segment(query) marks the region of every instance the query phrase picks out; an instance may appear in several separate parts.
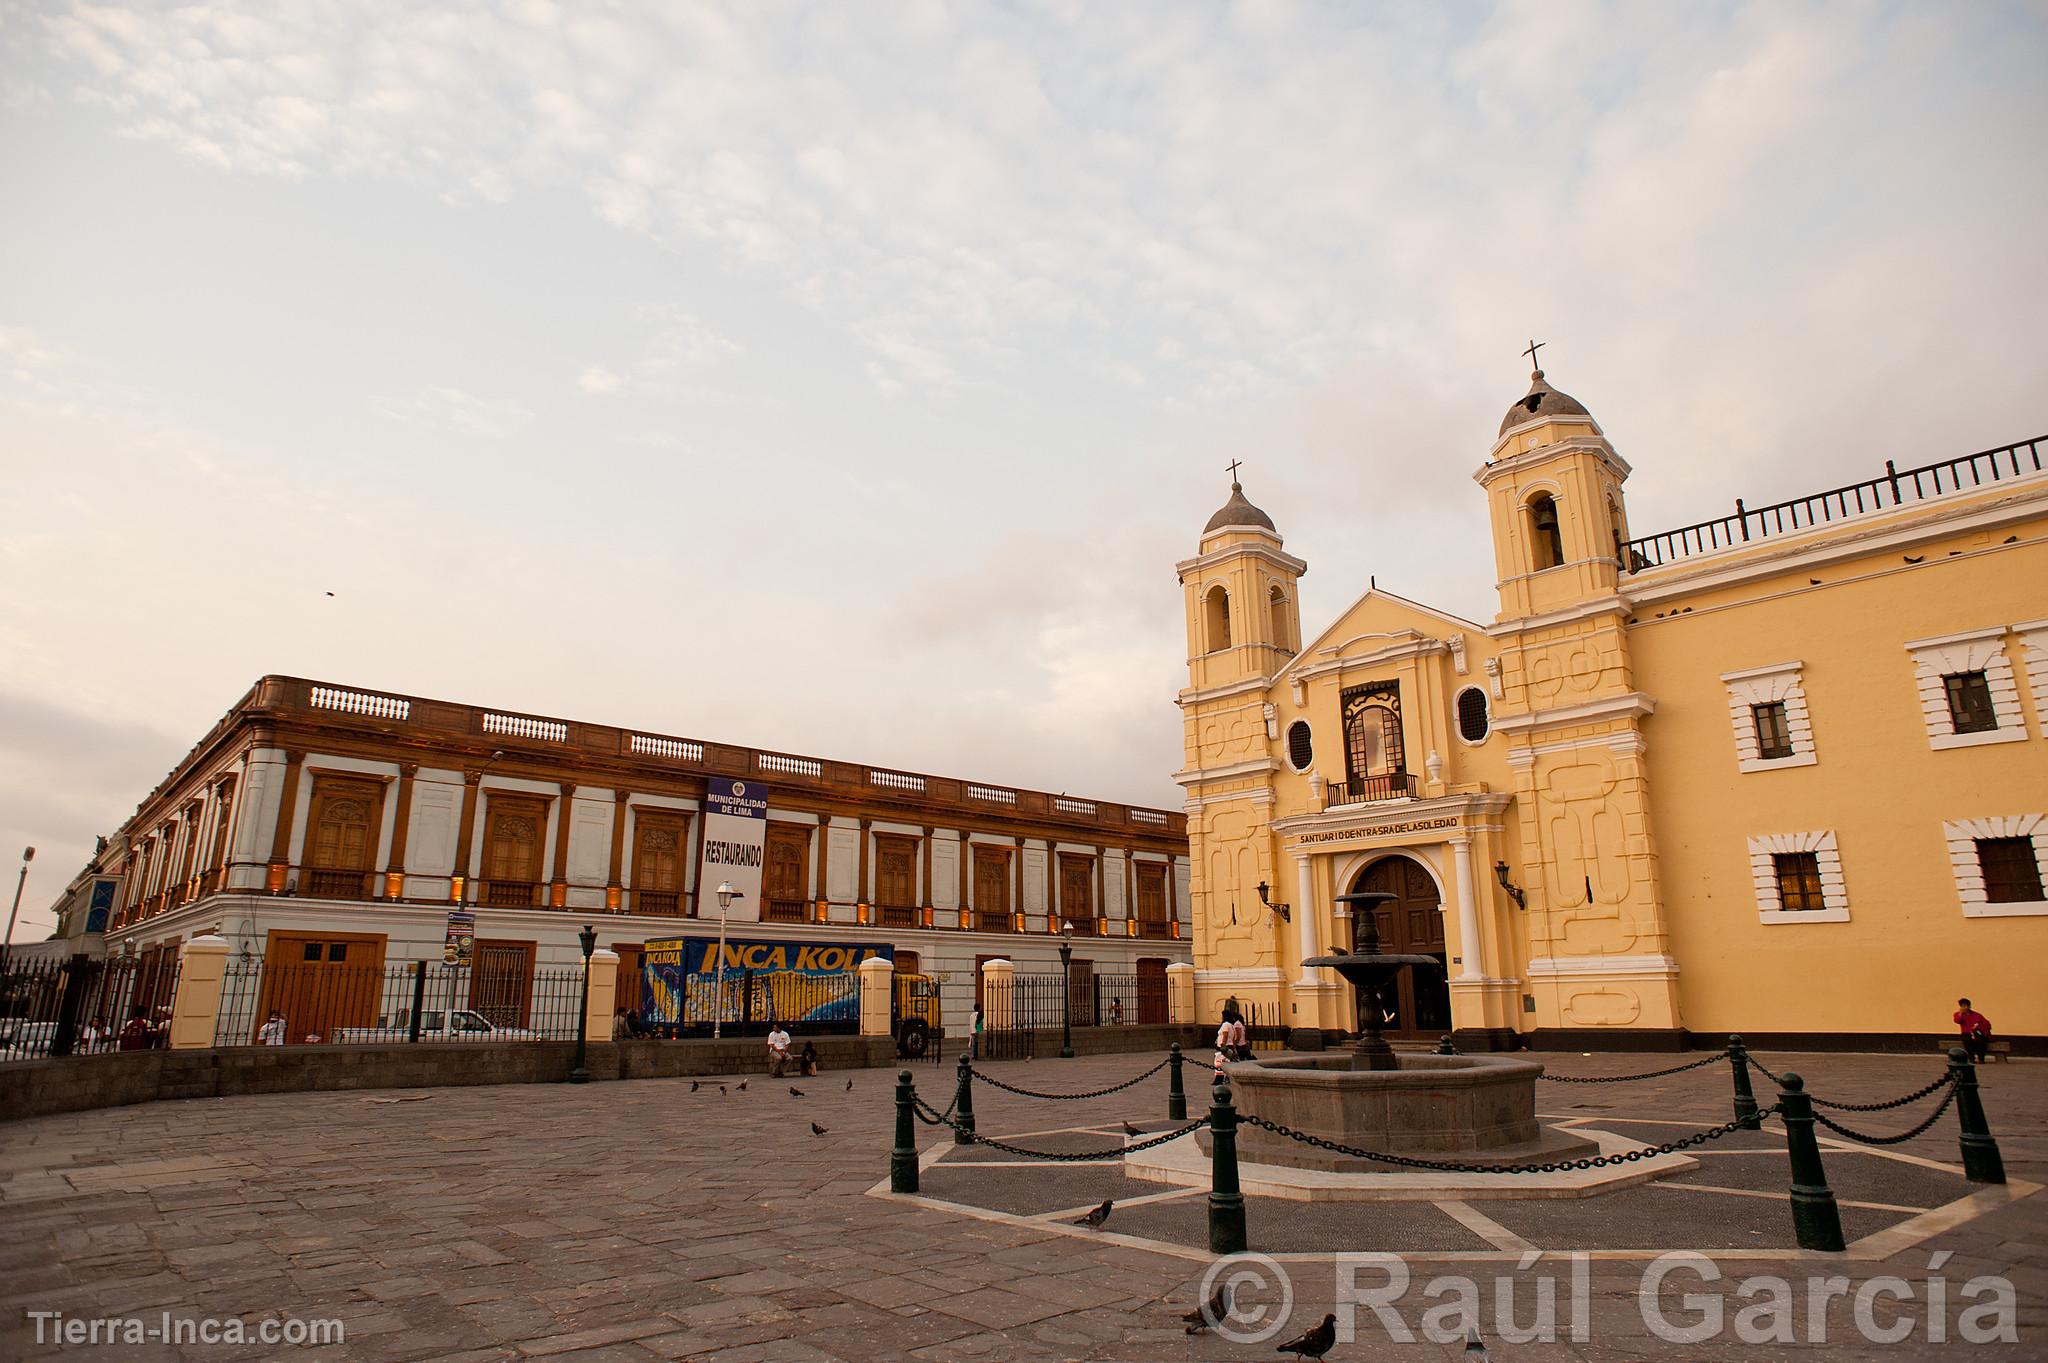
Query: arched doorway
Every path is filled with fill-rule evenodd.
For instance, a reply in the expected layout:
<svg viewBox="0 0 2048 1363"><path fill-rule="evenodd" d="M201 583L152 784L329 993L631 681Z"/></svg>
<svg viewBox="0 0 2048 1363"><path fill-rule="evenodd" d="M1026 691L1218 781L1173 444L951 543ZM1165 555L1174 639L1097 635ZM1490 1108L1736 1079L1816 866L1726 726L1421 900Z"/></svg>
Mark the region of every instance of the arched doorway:
<svg viewBox="0 0 2048 1363"><path fill-rule="evenodd" d="M1407 856L1393 855L1372 863L1357 876L1351 890L1390 893L1398 897L1375 911L1383 953L1433 955L1440 964L1447 961L1441 898L1434 880L1422 866ZM1433 1039L1453 1030L1446 970L1404 966L1396 982L1382 990L1382 1008L1393 1016L1384 1020L1384 1033L1392 1038ZM1352 950L1359 950L1360 924L1354 919Z"/></svg>

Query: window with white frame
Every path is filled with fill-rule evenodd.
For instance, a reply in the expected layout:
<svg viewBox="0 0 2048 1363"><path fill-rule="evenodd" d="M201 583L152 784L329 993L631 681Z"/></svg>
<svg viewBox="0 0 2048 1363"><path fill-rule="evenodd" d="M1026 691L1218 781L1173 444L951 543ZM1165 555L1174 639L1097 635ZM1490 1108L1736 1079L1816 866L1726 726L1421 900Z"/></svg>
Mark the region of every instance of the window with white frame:
<svg viewBox="0 0 2048 1363"><path fill-rule="evenodd" d="M2002 626L1906 643L1913 658L1920 702L1931 745L1935 750L2023 740L2027 737L2013 668L2005 647L2006 629Z"/></svg>
<svg viewBox="0 0 2048 1363"><path fill-rule="evenodd" d="M1747 839L1760 922L1767 924L1791 923L1848 922L1850 917L1841 862L1833 830L1767 835Z"/></svg>
<svg viewBox="0 0 2048 1363"><path fill-rule="evenodd" d="M1817 758L1802 677L1803 662L1794 661L1724 674L1720 677L1726 687L1739 770L1751 772L1817 764Z"/></svg>
<svg viewBox="0 0 2048 1363"><path fill-rule="evenodd" d="M1962 910L1966 917L1987 917L2048 915L2048 898L2044 898L2043 884L2048 880L2048 815L2034 813L2014 816L1996 816L1945 822L1943 828Z"/></svg>

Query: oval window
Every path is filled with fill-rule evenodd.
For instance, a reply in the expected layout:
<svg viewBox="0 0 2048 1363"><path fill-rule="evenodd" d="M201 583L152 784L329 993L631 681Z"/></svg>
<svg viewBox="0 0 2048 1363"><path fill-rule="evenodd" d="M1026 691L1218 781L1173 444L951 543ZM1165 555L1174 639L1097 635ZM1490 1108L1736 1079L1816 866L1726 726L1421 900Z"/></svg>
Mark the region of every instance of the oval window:
<svg viewBox="0 0 2048 1363"><path fill-rule="evenodd" d="M1306 772L1313 760L1313 752L1310 726L1306 721L1297 720L1290 725L1288 731L1288 750L1290 763L1296 772Z"/></svg>
<svg viewBox="0 0 2048 1363"><path fill-rule="evenodd" d="M1474 687L1462 691L1457 700L1457 716L1460 735L1467 743L1479 743L1487 738L1489 731L1489 707L1485 690Z"/></svg>

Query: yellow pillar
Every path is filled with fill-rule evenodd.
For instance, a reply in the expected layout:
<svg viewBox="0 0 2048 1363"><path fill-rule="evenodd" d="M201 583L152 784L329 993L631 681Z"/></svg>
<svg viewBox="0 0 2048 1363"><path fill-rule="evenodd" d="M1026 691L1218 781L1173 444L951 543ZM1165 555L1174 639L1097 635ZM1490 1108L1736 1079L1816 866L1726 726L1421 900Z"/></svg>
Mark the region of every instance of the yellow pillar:
<svg viewBox="0 0 2048 1363"><path fill-rule="evenodd" d="M1169 1021L1175 1025L1188 1025L1197 1021L1196 1006L1196 969L1190 962L1175 962L1166 967L1168 989Z"/></svg>
<svg viewBox="0 0 2048 1363"><path fill-rule="evenodd" d="M894 965L886 958L872 957L859 964L859 1031L861 1036L888 1036L891 1032Z"/></svg>
<svg viewBox="0 0 2048 1363"><path fill-rule="evenodd" d="M171 1049L196 1049L214 1046L223 993L225 970L229 954L229 942L218 936L206 934L189 939L182 947L179 978L173 1006L169 1043Z"/></svg>
<svg viewBox="0 0 2048 1363"><path fill-rule="evenodd" d="M613 1038L613 1020L616 1004L619 956L613 950L599 948L592 953L587 966L589 974L587 994L586 1034L589 1042L610 1042Z"/></svg>
<svg viewBox="0 0 2048 1363"><path fill-rule="evenodd" d="M1011 1027L1014 1014L1014 964L1007 959L995 958L982 963L982 1001L984 1030L1006 1030Z"/></svg>

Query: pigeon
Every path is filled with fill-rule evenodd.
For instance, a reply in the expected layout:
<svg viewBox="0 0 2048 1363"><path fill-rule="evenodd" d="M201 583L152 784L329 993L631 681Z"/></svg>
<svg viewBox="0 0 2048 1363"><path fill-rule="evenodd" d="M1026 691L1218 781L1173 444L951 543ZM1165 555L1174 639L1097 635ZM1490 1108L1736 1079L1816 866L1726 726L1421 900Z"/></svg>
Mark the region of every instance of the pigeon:
<svg viewBox="0 0 2048 1363"><path fill-rule="evenodd" d="M727 1095L728 1091L725 1085L721 1084L718 1089L722 1097Z"/></svg>
<svg viewBox="0 0 2048 1363"><path fill-rule="evenodd" d="M1105 1198L1104 1202L1081 1217L1074 1220L1072 1224L1095 1228L1105 1223L1113 1208L1113 1200Z"/></svg>
<svg viewBox="0 0 2048 1363"><path fill-rule="evenodd" d="M810 1124L813 1135L822 1136L828 1133L828 1129L814 1121Z"/></svg>
<svg viewBox="0 0 2048 1363"><path fill-rule="evenodd" d="M1217 1287L1206 1303L1195 1310L1184 1314L1183 1319L1187 1324L1186 1334L1194 1334L1221 1324L1230 1314L1230 1283L1226 1281Z"/></svg>
<svg viewBox="0 0 2048 1363"><path fill-rule="evenodd" d="M848 1079L846 1085L845 1091L850 1092L854 1090L854 1082L852 1079Z"/></svg>
<svg viewBox="0 0 2048 1363"><path fill-rule="evenodd" d="M1121 1123L1124 1135L1134 1137L1142 1134L1139 1130L1127 1121Z"/></svg>
<svg viewBox="0 0 2048 1363"><path fill-rule="evenodd" d="M790 1086L789 1093L795 1097L801 1097L805 1096L804 1091L794 1086Z"/></svg>
<svg viewBox="0 0 2048 1363"><path fill-rule="evenodd" d="M1275 1353L1292 1353L1298 1359L1307 1358L1322 1359L1336 1343L1336 1315L1327 1313L1320 1325L1309 1330L1297 1338L1278 1347Z"/></svg>
<svg viewBox="0 0 2048 1363"><path fill-rule="evenodd" d="M742 1092L746 1091L749 1082L743 1079L736 1087L735 1091Z"/></svg>
<svg viewBox="0 0 2048 1363"><path fill-rule="evenodd" d="M1924 556L1902 555L1905 563L1910 564L1918 564L1924 561Z"/></svg>
<svg viewBox="0 0 2048 1363"><path fill-rule="evenodd" d="M1484 1343L1476 1326L1470 1328L1463 1353L1467 1363L1489 1363L1491 1356Z"/></svg>
<svg viewBox="0 0 2048 1363"><path fill-rule="evenodd" d="M701 1087L701 1082L696 1080L692 1080L690 1091L694 1093L699 1091Z"/></svg>

